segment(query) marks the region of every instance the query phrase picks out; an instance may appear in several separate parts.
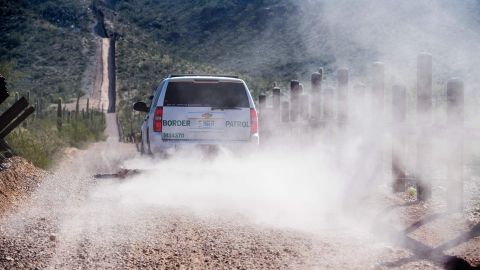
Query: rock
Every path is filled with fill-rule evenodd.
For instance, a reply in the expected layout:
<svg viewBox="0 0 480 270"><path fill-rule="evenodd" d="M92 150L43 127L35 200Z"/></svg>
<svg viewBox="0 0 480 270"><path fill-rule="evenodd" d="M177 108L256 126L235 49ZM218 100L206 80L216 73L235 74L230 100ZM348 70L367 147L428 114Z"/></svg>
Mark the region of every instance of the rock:
<svg viewBox="0 0 480 270"><path fill-rule="evenodd" d="M51 233L49 237L50 241L56 241L56 235L52 233L52 235Z"/></svg>

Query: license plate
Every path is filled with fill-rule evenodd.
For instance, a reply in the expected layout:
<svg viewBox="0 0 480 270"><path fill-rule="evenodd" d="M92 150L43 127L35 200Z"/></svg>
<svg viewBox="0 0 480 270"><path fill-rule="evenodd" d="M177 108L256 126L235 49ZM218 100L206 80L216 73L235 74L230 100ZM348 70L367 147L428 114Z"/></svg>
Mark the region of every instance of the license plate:
<svg viewBox="0 0 480 270"><path fill-rule="evenodd" d="M215 120L208 120L200 119L198 120L197 121L197 126L195 127L202 129L214 129L215 127Z"/></svg>

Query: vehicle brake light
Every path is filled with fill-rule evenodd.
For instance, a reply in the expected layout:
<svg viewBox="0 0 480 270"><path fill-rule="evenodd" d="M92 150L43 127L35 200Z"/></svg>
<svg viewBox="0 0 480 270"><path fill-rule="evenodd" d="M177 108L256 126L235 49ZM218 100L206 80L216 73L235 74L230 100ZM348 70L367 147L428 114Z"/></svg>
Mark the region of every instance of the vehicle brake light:
<svg viewBox="0 0 480 270"><path fill-rule="evenodd" d="M155 132L162 132L162 125L163 111L163 107L157 107L154 114L153 124L153 128Z"/></svg>
<svg viewBox="0 0 480 270"><path fill-rule="evenodd" d="M258 122L257 111L253 108L250 109L251 125L251 134L254 134L258 132Z"/></svg>

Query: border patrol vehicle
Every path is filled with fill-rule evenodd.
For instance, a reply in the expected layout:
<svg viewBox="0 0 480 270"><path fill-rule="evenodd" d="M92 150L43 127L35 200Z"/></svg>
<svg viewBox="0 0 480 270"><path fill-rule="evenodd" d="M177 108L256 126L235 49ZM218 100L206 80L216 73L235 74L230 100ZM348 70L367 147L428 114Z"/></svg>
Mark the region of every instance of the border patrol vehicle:
<svg viewBox="0 0 480 270"><path fill-rule="evenodd" d="M172 75L164 79L151 98L152 102L149 108L145 102L136 102L133 106L135 110L148 113L141 127L141 145L140 150L142 154L168 154L173 149L199 145L213 147L220 145L233 146L258 145L259 141L257 112L249 90L244 81L233 76L207 75Z"/></svg>

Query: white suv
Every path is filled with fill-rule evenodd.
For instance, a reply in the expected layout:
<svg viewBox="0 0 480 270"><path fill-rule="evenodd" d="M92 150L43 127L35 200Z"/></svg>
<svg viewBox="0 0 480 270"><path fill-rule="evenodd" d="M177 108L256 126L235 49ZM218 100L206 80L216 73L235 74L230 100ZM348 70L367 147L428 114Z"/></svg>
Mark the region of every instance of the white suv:
<svg viewBox="0 0 480 270"><path fill-rule="evenodd" d="M156 90L152 100L152 104L149 108L144 102L136 102L133 109L148 113L141 127L141 153L167 153L168 150L191 145L204 145L211 146L220 145L259 144L258 123L257 113L249 90L244 81L234 77L223 76L173 75L165 79Z"/></svg>

